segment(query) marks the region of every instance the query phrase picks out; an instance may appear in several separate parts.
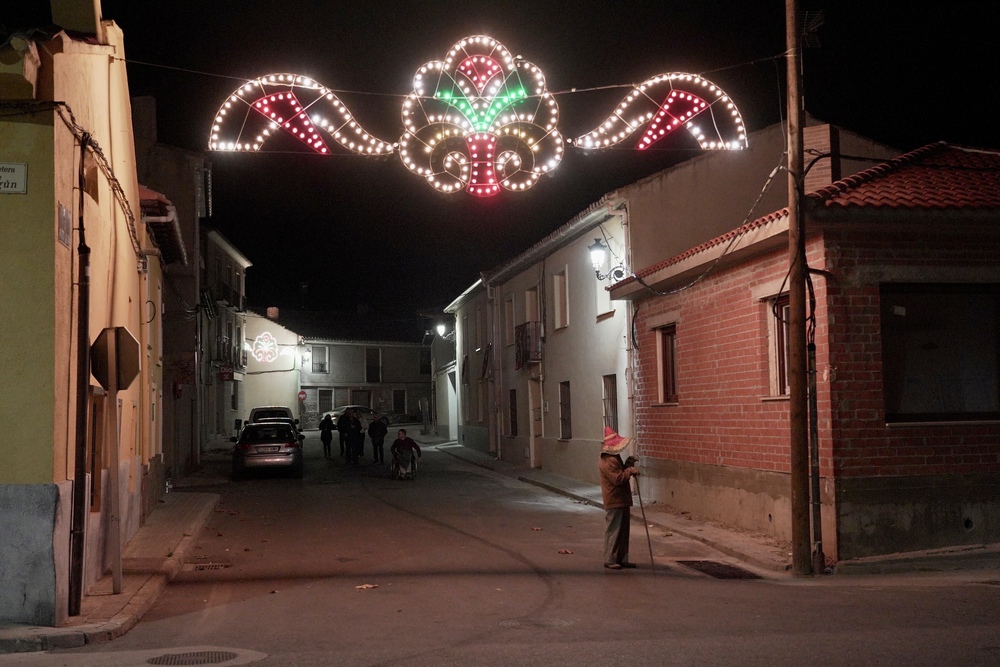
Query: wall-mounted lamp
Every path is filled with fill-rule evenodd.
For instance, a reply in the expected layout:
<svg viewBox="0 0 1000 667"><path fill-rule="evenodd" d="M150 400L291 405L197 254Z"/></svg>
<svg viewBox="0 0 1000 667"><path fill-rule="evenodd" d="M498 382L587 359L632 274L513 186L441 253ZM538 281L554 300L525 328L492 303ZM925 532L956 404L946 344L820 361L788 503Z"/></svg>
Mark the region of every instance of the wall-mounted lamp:
<svg viewBox="0 0 1000 667"><path fill-rule="evenodd" d="M625 277L626 273L624 267L620 265L613 267L606 273L601 272L607 258L608 253L608 249L598 237L594 243L587 248L590 254L592 264L598 280L603 280L610 279L616 282L620 281Z"/></svg>
<svg viewBox="0 0 1000 667"><path fill-rule="evenodd" d="M443 337L444 337L446 331L446 327L443 323L438 325L437 324L436 329L438 336Z"/></svg>

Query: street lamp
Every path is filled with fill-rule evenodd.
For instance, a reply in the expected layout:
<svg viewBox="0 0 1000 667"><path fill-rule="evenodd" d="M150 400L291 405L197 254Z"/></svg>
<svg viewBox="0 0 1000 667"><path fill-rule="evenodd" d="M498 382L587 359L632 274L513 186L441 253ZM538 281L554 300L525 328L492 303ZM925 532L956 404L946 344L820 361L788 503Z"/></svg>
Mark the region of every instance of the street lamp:
<svg viewBox="0 0 1000 667"><path fill-rule="evenodd" d="M621 281L625 276L625 269L620 263L612 268L606 273L601 272L607 257L608 249L600 239L596 238L594 244L588 246L592 265L599 280L611 279L615 282Z"/></svg>

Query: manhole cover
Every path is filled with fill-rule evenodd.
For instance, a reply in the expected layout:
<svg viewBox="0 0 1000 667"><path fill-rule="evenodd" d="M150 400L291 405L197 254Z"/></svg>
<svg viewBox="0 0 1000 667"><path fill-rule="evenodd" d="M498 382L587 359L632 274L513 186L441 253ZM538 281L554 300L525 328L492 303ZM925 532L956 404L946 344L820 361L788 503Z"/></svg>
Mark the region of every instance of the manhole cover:
<svg viewBox="0 0 1000 667"><path fill-rule="evenodd" d="M723 563L713 561L691 560L678 560L677 563L718 579L762 579L759 575L739 567Z"/></svg>
<svg viewBox="0 0 1000 667"><path fill-rule="evenodd" d="M201 665L216 664L228 661L238 657L237 653L226 651L200 651L186 653L168 654L148 659L146 664L157 665Z"/></svg>
<svg viewBox="0 0 1000 667"><path fill-rule="evenodd" d="M520 628L524 627L533 628L544 628L563 627L571 625L572 621L560 619L528 618L530 619L510 619L499 622L499 626L506 628Z"/></svg>

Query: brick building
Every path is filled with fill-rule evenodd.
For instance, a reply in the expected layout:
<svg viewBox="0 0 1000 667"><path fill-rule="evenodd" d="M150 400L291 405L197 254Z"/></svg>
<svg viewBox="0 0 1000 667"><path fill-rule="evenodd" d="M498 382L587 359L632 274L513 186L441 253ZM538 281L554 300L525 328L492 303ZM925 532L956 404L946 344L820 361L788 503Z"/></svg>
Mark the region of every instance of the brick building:
<svg viewBox="0 0 1000 667"><path fill-rule="evenodd" d="M954 545L980 544L1000 541L1000 308L1000 154L935 143L811 192L806 200L806 249L815 300L816 397L825 555L833 560ZM787 214L783 209L653 264L613 287L612 298L633 301L635 341L635 415L647 497L710 518L783 537L790 538L789 436L786 358Z"/></svg>

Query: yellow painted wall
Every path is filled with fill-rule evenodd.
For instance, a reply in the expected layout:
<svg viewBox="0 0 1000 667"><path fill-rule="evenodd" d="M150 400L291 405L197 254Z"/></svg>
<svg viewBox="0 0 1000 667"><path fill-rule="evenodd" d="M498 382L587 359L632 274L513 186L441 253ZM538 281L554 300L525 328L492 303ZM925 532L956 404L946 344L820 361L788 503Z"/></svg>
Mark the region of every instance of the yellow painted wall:
<svg viewBox="0 0 1000 667"><path fill-rule="evenodd" d="M53 431L55 397L53 291L54 272L52 246L56 233L53 194L53 130L51 114L43 112L34 116L7 116L0 121L0 162L27 163L28 194L0 194L0 308L0 405L0 484L30 484L52 482L53 450L48 438Z"/></svg>

